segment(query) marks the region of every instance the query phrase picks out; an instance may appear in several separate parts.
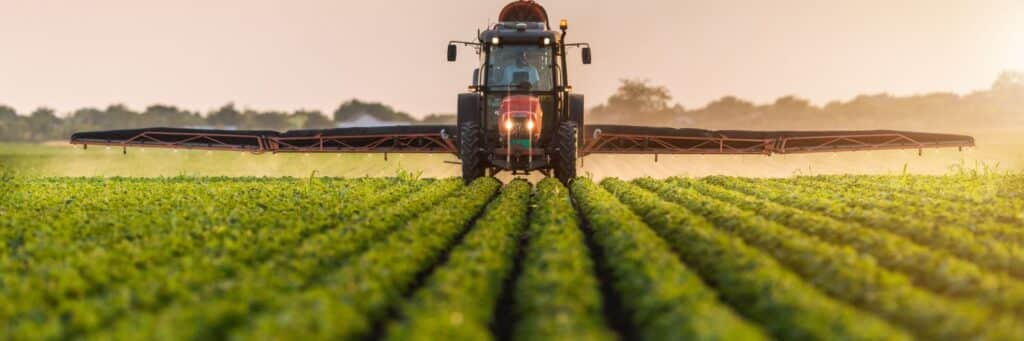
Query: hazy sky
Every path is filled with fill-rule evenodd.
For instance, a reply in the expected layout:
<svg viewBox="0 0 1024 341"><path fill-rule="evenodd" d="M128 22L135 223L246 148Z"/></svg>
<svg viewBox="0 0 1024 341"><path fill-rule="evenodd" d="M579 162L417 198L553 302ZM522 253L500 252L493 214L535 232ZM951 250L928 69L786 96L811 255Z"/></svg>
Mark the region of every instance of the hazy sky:
<svg viewBox="0 0 1024 341"><path fill-rule="evenodd" d="M468 85L475 60L470 49L461 49L459 63L444 62L445 45L449 39L473 39L477 28L483 28L508 0L350 1L173 0L0 0L0 102L26 112L43 104L63 112L82 107L124 103L139 110L152 103L166 103L204 112L231 101L244 108L289 110L304 108L332 111L341 101L354 97L385 102L416 115L455 111L455 96ZM614 91L620 78L645 78L669 88L677 100L687 107L697 107L728 94L763 102L793 93L819 104L864 93L909 94L936 91L966 92L989 87L1001 69L1024 69L1024 1L920 0L794 1L698 1L542 0L553 20L570 19L569 41L590 41L594 47L594 65L581 67L578 50L572 53L570 76L577 91L588 95L588 105L598 104Z"/></svg>

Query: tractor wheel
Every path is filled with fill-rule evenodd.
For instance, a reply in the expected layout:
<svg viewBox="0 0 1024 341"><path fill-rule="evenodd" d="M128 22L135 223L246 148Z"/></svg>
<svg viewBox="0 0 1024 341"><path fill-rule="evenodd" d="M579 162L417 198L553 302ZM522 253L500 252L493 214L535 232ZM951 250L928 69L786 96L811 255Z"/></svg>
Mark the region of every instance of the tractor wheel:
<svg viewBox="0 0 1024 341"><path fill-rule="evenodd" d="M467 185L474 180L484 176L485 170L482 151L483 143L483 136L482 129L479 122L470 121L460 123L459 130L459 150L461 161L463 179Z"/></svg>
<svg viewBox="0 0 1024 341"><path fill-rule="evenodd" d="M577 142L578 130L577 122L568 121L560 124L557 133L557 149L555 167L555 176L562 182L567 185L576 177Z"/></svg>
<svg viewBox="0 0 1024 341"><path fill-rule="evenodd" d="M584 110L585 106L584 101L584 96L581 94L571 94L569 98L569 120L575 122L576 122L579 133L577 139L577 145L585 145L585 133Z"/></svg>

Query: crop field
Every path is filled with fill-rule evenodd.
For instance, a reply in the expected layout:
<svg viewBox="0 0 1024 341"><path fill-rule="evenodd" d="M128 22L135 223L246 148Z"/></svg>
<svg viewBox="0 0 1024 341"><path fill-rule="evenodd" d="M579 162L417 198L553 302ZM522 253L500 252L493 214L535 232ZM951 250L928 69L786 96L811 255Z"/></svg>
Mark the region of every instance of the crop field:
<svg viewBox="0 0 1024 341"><path fill-rule="evenodd" d="M1024 340L1024 175L973 173L939 176L813 176L767 179L715 176L703 178L576 179L568 188L550 178L534 184L483 178L465 186L459 179L422 179L409 174L389 178L229 178L207 177L120 178L56 178L3 175L0 188L0 339L171 339L606 340L620 339L727 340L790 340Z"/></svg>

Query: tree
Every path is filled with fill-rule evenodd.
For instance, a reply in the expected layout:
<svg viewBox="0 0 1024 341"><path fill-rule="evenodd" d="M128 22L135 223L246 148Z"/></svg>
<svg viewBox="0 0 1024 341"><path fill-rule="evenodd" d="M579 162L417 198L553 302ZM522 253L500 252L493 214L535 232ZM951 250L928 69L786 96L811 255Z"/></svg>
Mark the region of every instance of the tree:
<svg viewBox="0 0 1024 341"><path fill-rule="evenodd" d="M248 110L242 114L244 119L242 126L246 129L262 129L282 131L289 130L292 126L288 114L280 112L260 112Z"/></svg>
<svg viewBox="0 0 1024 341"><path fill-rule="evenodd" d="M4 105L0 105L0 141L15 141L20 139L18 135L19 129L22 123L20 118L17 114L16 110L11 107Z"/></svg>
<svg viewBox="0 0 1024 341"><path fill-rule="evenodd" d="M15 109L9 106L4 105L0 105L0 122L9 120L13 119L17 117L17 113Z"/></svg>
<svg viewBox="0 0 1024 341"><path fill-rule="evenodd" d="M773 105L774 108L782 110L795 111L804 111L814 109L808 100L802 99L791 95L783 97L777 99Z"/></svg>
<svg viewBox="0 0 1024 341"><path fill-rule="evenodd" d="M242 115L235 108L233 103L228 103L207 116L206 120L207 124L219 128L236 128L242 125Z"/></svg>
<svg viewBox="0 0 1024 341"><path fill-rule="evenodd" d="M181 127L200 126L205 124L204 119L196 113L181 110L174 106L160 105L151 105L142 113L140 119L142 125L148 126Z"/></svg>
<svg viewBox="0 0 1024 341"><path fill-rule="evenodd" d="M755 110L755 105L751 102L740 99L734 96L726 96L708 104L704 110L719 115L732 115L745 114Z"/></svg>
<svg viewBox="0 0 1024 341"><path fill-rule="evenodd" d="M761 115L757 106L750 102L738 98L734 96L725 96L708 104L706 107L692 111L686 113L687 117L691 118L691 122L687 122L689 127L695 127L713 129L734 129L737 127L747 128L751 126L749 122L753 117Z"/></svg>
<svg viewBox="0 0 1024 341"><path fill-rule="evenodd" d="M142 128L146 125L142 122L140 113L134 111L123 104L115 104L107 107L103 114L103 122L102 120L103 129L111 129Z"/></svg>
<svg viewBox="0 0 1024 341"><path fill-rule="evenodd" d="M333 116L334 122L344 122L356 120L363 116L370 116L380 121L389 122L413 122L416 120L405 112L397 111L390 106L377 102L363 102L356 99L352 99L340 105L334 112Z"/></svg>
<svg viewBox="0 0 1024 341"><path fill-rule="evenodd" d="M329 119L319 111L309 111L302 110L294 112L293 117L300 122L295 125L305 129L327 129L335 127L334 122Z"/></svg>
<svg viewBox="0 0 1024 341"><path fill-rule="evenodd" d="M69 125L75 130L97 130L106 128L105 112L95 108L83 108L75 111L70 115L71 122Z"/></svg>
<svg viewBox="0 0 1024 341"><path fill-rule="evenodd" d="M46 107L41 107L32 112L27 119L28 127L31 141L41 141L57 139L61 138L62 120L57 117L54 110Z"/></svg>
<svg viewBox="0 0 1024 341"><path fill-rule="evenodd" d="M672 122L687 119L682 115L686 112L680 105L671 103L672 98L667 88L660 86L650 86L646 80L635 80L623 79L619 88L608 100L606 104L599 105L591 110L591 117L598 121L611 122L638 122L642 123L668 120Z"/></svg>

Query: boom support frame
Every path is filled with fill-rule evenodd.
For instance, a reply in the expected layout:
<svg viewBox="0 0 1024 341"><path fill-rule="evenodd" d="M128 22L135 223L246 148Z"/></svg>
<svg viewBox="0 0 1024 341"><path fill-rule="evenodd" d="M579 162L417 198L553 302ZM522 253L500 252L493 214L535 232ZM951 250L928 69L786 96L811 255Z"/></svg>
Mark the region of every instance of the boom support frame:
<svg viewBox="0 0 1024 341"><path fill-rule="evenodd" d="M873 131L719 131L612 125L586 126L584 134L587 138L579 146L580 155L601 154L692 154L708 155L719 154L761 155L814 153L825 152L970 147L974 146L974 139L969 136L881 130ZM447 133L456 131L454 126L394 126L384 127L292 131L281 133L270 131L242 131L160 128L79 133L72 136L71 144L161 148L235 151L263 153L437 153L458 155L457 138Z"/></svg>
<svg viewBox="0 0 1024 341"><path fill-rule="evenodd" d="M581 148L581 155L598 154L693 154L701 155L724 154L737 154L760 155L883 150L941 148L955 147L959 148L975 146L974 140L971 136L881 130L869 131L714 131L695 129L679 129L609 125L588 127L588 138Z"/></svg>
<svg viewBox="0 0 1024 341"><path fill-rule="evenodd" d="M184 149L249 152L258 154L267 152L274 153L438 153L457 154L457 146L445 128L431 129L420 129L405 127L385 127L375 132L368 132L361 128L279 133L270 131L250 132L236 132L228 130L212 130L161 128L82 133L72 135L71 143L85 146L94 145L119 146L125 148L132 147Z"/></svg>

